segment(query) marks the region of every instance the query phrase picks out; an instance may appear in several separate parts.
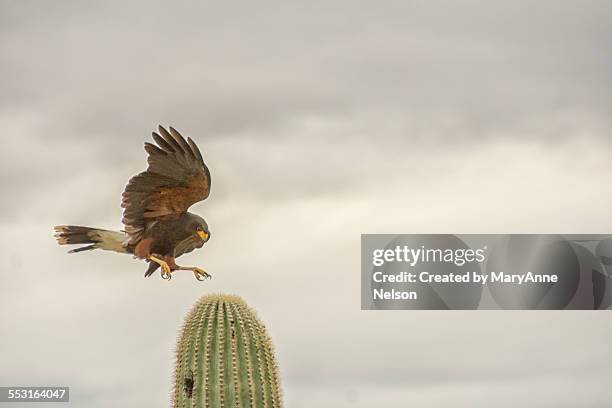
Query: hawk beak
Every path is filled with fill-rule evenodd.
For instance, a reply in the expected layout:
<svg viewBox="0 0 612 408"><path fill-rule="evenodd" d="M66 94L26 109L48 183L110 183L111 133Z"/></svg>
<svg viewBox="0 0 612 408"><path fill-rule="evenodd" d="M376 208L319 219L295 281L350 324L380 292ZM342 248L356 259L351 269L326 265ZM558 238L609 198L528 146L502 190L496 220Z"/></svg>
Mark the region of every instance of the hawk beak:
<svg viewBox="0 0 612 408"><path fill-rule="evenodd" d="M209 237L209 233L204 231L198 230L200 231L197 231L198 236L202 239L202 240L207 241Z"/></svg>

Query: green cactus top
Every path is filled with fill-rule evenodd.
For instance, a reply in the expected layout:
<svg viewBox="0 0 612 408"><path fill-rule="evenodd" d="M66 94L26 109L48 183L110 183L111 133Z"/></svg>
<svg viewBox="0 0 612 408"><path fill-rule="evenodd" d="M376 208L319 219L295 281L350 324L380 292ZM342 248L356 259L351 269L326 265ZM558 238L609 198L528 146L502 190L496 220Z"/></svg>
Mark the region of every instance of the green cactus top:
<svg viewBox="0 0 612 408"><path fill-rule="evenodd" d="M186 319L177 345L174 392L174 407L208 407L212 408L231 407L275 408L282 407L282 402L278 370L271 341L263 324L240 297L228 295L206 295L191 310Z"/></svg>

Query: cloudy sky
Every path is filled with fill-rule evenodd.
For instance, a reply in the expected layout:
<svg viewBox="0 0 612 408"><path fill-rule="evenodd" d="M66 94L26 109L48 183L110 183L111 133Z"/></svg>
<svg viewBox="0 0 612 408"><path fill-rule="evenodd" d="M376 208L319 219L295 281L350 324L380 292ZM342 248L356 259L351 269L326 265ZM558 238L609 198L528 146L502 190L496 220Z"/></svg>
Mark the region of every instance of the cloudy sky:
<svg viewBox="0 0 612 408"><path fill-rule="evenodd" d="M70 385L72 407L168 407L174 344L183 316L200 296L213 292L239 294L261 314L276 345L287 407L609 407L612 403L612 320L608 312L369 312L360 310L360 233L456 233L523 232L610 233L612 102L612 5L606 1L512 1L282 2L59 2L0 0L0 113L2 152L0 163L0 245L3 263L0 274L0 385ZM196 282L188 272L170 281L143 278L144 264L123 255L93 252L70 255L52 239L52 225L73 223L120 230L120 194L129 177L145 168L143 144L158 124L171 125L198 141L213 175L211 198L191 209L207 218L213 239L201 250L185 256L181 263L201 265L213 274L213 281Z"/></svg>

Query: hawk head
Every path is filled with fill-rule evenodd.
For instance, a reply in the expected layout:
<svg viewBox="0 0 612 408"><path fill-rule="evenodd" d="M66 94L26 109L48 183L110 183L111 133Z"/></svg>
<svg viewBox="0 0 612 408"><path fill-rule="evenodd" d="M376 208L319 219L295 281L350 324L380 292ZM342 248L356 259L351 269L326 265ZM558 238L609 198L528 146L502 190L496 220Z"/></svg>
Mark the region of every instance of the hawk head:
<svg viewBox="0 0 612 408"><path fill-rule="evenodd" d="M204 242L208 241L210 237L210 233L207 222L201 217L190 213L189 221L185 223L186 230L188 233L196 235L198 239Z"/></svg>

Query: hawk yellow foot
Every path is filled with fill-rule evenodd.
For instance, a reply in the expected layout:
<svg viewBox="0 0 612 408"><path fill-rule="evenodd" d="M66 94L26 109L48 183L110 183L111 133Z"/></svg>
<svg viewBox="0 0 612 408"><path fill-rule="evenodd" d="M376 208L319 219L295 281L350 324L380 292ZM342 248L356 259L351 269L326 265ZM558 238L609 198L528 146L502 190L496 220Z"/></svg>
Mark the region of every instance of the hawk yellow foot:
<svg viewBox="0 0 612 408"><path fill-rule="evenodd" d="M204 270L200 268L196 267L178 267L179 270L187 270L192 271L195 277L198 281L203 281L208 278L212 278L212 276Z"/></svg>
<svg viewBox="0 0 612 408"><path fill-rule="evenodd" d="M167 269L162 266L161 277L165 280L171 280L172 278L172 272L169 268Z"/></svg>
<svg viewBox="0 0 612 408"><path fill-rule="evenodd" d="M212 276L208 273L202 269L197 267L194 267L192 270L195 277L198 281L203 281L207 278L212 278Z"/></svg>
<svg viewBox="0 0 612 408"><path fill-rule="evenodd" d="M172 276L172 270L166 261L165 261L154 256L149 256L149 259L155 262L160 265L161 269L161 275L162 279L167 280L171 280Z"/></svg>

